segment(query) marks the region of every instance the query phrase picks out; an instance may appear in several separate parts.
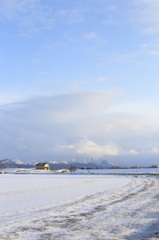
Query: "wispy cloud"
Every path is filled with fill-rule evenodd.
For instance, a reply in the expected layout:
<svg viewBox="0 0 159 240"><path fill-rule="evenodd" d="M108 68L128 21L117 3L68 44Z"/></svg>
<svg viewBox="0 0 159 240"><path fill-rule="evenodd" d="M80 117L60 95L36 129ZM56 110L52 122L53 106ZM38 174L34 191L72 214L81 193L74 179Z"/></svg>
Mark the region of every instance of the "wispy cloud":
<svg viewBox="0 0 159 240"><path fill-rule="evenodd" d="M98 82L102 82L100 83L104 82L108 82L110 80L108 78L103 76L100 76L96 78L97 83Z"/></svg>
<svg viewBox="0 0 159 240"><path fill-rule="evenodd" d="M149 43L144 43L140 45L140 51L145 54L147 55L154 56L158 57L159 55L159 49L158 38L157 41L152 41Z"/></svg>
<svg viewBox="0 0 159 240"><path fill-rule="evenodd" d="M80 7L73 6L69 9L61 7L60 5L59 10L51 1L29 0L20 0L22 1L14 0L1 0L0 3L0 18L6 19L6 20L14 22L19 26L20 26L29 32L38 31L44 29L51 29L59 22L67 24L76 24L82 22L84 19L85 9Z"/></svg>
<svg viewBox="0 0 159 240"><path fill-rule="evenodd" d="M118 24L118 22L112 17L114 16L109 16L103 21L104 25L108 25L117 26Z"/></svg>
<svg viewBox="0 0 159 240"><path fill-rule="evenodd" d="M88 32L84 34L84 36L85 40L90 41L95 41L97 43L101 43L102 42L102 38L95 32L94 31L92 32Z"/></svg>
<svg viewBox="0 0 159 240"><path fill-rule="evenodd" d="M135 0L135 7L133 12L135 13L134 18L134 19L139 25L141 30L145 33L152 34L159 33L159 1L157 0Z"/></svg>
<svg viewBox="0 0 159 240"><path fill-rule="evenodd" d="M84 16L85 12L86 12L88 11L84 8L80 8L76 7L78 8L66 9L62 9L58 11L55 13L56 17L56 19L58 19L66 23L73 24L80 23L84 21Z"/></svg>

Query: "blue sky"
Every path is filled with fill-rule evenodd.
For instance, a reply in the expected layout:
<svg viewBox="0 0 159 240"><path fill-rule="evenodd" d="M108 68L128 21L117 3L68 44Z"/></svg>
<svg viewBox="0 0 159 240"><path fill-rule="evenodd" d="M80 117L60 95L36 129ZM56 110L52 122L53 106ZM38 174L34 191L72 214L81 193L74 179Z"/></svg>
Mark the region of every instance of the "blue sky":
<svg viewBox="0 0 159 240"><path fill-rule="evenodd" d="M29 161L38 160L62 160L75 158L86 159L107 159L115 163L138 164L144 165L158 163L159 151L159 113L158 106L159 72L158 68L159 62L159 2L155 0L135 0L131 1L121 0L44 0L0 0L0 26L1 30L0 45L0 130L1 134L0 147L0 159L7 158Z"/></svg>

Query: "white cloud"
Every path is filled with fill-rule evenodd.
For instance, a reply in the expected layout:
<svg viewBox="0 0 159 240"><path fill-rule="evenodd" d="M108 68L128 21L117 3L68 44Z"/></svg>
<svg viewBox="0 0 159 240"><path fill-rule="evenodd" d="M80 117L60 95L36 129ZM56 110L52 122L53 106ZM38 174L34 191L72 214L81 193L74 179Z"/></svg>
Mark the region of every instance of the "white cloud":
<svg viewBox="0 0 159 240"><path fill-rule="evenodd" d="M103 125L103 129L105 132L109 132L112 131L115 127L116 126L110 123L106 123Z"/></svg>
<svg viewBox="0 0 159 240"><path fill-rule="evenodd" d="M68 152L73 155L74 154L78 156L79 155L84 156L82 157L87 157L95 159L97 159L108 155L115 156L119 155L120 151L118 146L112 144L106 145L100 145L91 140L87 139L84 139L84 140L78 143L74 144L62 145L56 146L56 149L61 152L61 151L65 153Z"/></svg>
<svg viewBox="0 0 159 240"><path fill-rule="evenodd" d="M97 114L101 114L102 112L110 107L117 98L121 96L122 92L120 91L114 90L116 91L110 90L100 90L98 91L97 91L86 93L67 95L63 96L65 103L65 107L61 106L62 107L62 111L56 110L53 112L52 119L56 120L57 122L64 123L68 121L73 120L80 118L93 116Z"/></svg>
<svg viewBox="0 0 159 240"><path fill-rule="evenodd" d="M116 19L112 16L107 16L107 17L103 22L104 26L105 25L118 26L119 22L116 20L118 19Z"/></svg>
<svg viewBox="0 0 159 240"><path fill-rule="evenodd" d="M89 156L93 158L97 158L102 157L108 155L116 156L119 155L119 150L117 146L113 145L100 145L90 140L87 140L83 141L81 145L77 148L77 153L84 156Z"/></svg>
<svg viewBox="0 0 159 240"><path fill-rule="evenodd" d="M131 129L135 131L141 130L143 127L142 123L138 120L136 119L132 119L124 118L126 119L122 118L124 119L119 120L118 126L120 127L118 128L123 127L126 129L129 128L127 129Z"/></svg>
<svg viewBox="0 0 159 240"><path fill-rule="evenodd" d="M120 102L117 104L111 107L110 111L108 112L123 112L134 115L134 116L138 116L138 118L134 119L132 115L132 119L129 119L128 123L127 121L126 123L127 119L122 119L120 122L121 127L123 125L128 126L128 125L137 130L138 129L142 128L143 124L142 126L141 118L146 122L154 125L158 125L159 127L159 111L157 111L157 107L158 105L157 101L154 101L150 99L143 99L143 101L139 101L133 100L135 101ZM156 88L158 86L157 82L156 84Z"/></svg>
<svg viewBox="0 0 159 240"><path fill-rule="evenodd" d="M84 21L84 15L86 11L86 9L78 8L73 8L71 9L64 9L60 10L57 12L56 13L57 19L59 19L63 21L64 22L66 22L72 24L80 23Z"/></svg>
<svg viewBox="0 0 159 240"><path fill-rule="evenodd" d="M21 30L25 31L24 32L24 33L29 32L37 32L46 29L52 29L57 23L72 24L77 24L83 22L86 10L85 8L73 6L73 4L69 9L68 7L62 8L62 5L53 4L51 1L29 0L1 0L0 3L0 18L2 18L15 23L19 26L21 26Z"/></svg>
<svg viewBox="0 0 159 240"><path fill-rule="evenodd" d="M159 9L159 1L157 0L135 0L135 10L136 20L140 26L143 32L152 34L157 33L159 33L159 13L158 15Z"/></svg>
<svg viewBox="0 0 159 240"><path fill-rule="evenodd" d="M140 48L141 52L142 52L147 55L157 57L159 56L159 48L158 39L154 40L156 41L152 41L149 43L144 43L140 45Z"/></svg>
<svg viewBox="0 0 159 240"><path fill-rule="evenodd" d="M14 0L2 0L0 3L0 15L9 20L12 20L24 26L33 27L38 23L40 23L46 26L53 20L53 15L50 19L51 14L51 10L47 4L43 5L41 5L39 0L20 0L22 1Z"/></svg>
<svg viewBox="0 0 159 240"><path fill-rule="evenodd" d="M159 147L153 147L151 151L153 154L159 154Z"/></svg>
<svg viewBox="0 0 159 240"><path fill-rule="evenodd" d="M133 150L129 150L128 153L131 155L138 155L139 154L138 151L131 149Z"/></svg>
<svg viewBox="0 0 159 240"><path fill-rule="evenodd" d="M101 43L102 42L102 38L100 37L99 36L96 32L88 32L84 34L84 38L89 41L94 41L98 43Z"/></svg>
<svg viewBox="0 0 159 240"><path fill-rule="evenodd" d="M101 158L105 156L112 157L132 156L137 158L137 152L140 155L157 153L158 149L154 147L159 139L158 137L159 127L149 126L145 125L143 121L138 116L126 113L109 112L110 109L119 102L120 91L112 91L98 91L86 93L70 94L61 95L49 97L40 97L27 101L5 105L0 110L0 132L1 136L0 143L0 158L15 158L27 160L34 160L38 158L55 160L59 158L70 158L78 156L82 158L86 156L90 158ZM150 153L148 149L152 149Z"/></svg>
<svg viewBox="0 0 159 240"><path fill-rule="evenodd" d="M98 76L100 77L97 77L96 81L99 82L108 82L109 80L109 79L103 76Z"/></svg>
<svg viewBox="0 0 159 240"><path fill-rule="evenodd" d="M158 58L159 54L159 50L148 50L147 49L146 54L153 56L157 56Z"/></svg>

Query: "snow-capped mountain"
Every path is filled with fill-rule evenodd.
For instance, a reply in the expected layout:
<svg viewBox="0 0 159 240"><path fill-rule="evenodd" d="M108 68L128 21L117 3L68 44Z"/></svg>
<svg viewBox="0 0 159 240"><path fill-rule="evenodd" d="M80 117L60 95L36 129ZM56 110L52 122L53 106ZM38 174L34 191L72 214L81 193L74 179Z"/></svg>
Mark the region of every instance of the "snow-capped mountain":
<svg viewBox="0 0 159 240"><path fill-rule="evenodd" d="M105 160L99 161L79 161L74 159L71 161L66 161L58 162L52 161L54 162L49 162L50 165L52 169L69 168L73 165L79 168L83 168L85 169L90 168L95 169L99 168L100 169L108 168L112 168L112 165Z"/></svg>
<svg viewBox="0 0 159 240"><path fill-rule="evenodd" d="M9 159L3 159L5 160L1 160L0 163L0 168L9 168L7 167L11 168L9 167L13 168L17 166L17 164L13 161Z"/></svg>
<svg viewBox="0 0 159 240"><path fill-rule="evenodd" d="M29 163L25 163L21 161L16 162L9 159L3 159L5 160L0 160L0 168L30 168L34 167L34 165Z"/></svg>
<svg viewBox="0 0 159 240"><path fill-rule="evenodd" d="M62 162L54 161L50 161L48 162L51 168L54 169L69 168L73 165L79 168L86 168L84 169L90 168L97 169L97 168L101 169L108 168L112 168L112 165L105 160L99 161L81 161L74 159L71 161L60 161ZM3 159L5 160L0 160L0 168L30 168L35 167L36 164L42 161L37 161L33 163L25 163L20 160L13 161L9 159ZM47 162L46 160L45 162Z"/></svg>

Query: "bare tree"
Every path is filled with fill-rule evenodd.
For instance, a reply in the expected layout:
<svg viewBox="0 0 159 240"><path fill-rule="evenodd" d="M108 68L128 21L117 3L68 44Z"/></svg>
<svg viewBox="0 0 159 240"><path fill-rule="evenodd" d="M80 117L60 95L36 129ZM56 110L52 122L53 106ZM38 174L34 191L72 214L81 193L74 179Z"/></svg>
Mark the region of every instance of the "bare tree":
<svg viewBox="0 0 159 240"><path fill-rule="evenodd" d="M77 166L73 165L71 165L69 169L71 173L75 172L77 170Z"/></svg>

